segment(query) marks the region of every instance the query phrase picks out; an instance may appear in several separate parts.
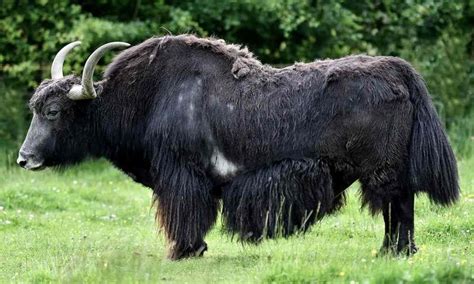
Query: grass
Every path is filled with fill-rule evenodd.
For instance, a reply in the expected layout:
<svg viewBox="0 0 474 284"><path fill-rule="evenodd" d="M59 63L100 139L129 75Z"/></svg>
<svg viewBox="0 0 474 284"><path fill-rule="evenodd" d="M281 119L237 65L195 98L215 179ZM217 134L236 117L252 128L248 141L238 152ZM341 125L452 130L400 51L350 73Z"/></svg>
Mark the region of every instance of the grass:
<svg viewBox="0 0 474 284"><path fill-rule="evenodd" d="M474 234L474 158L460 161L462 198L456 206L449 208L440 208L429 203L425 196L419 196L416 205L416 239L420 250L413 258L397 257L375 257L382 240L383 222L381 217L371 218L365 210L360 211L356 187L350 190L348 205L338 214L324 219L307 234L284 239L266 241L259 246L245 245L231 241L230 237L222 233L220 220L206 238L210 250L202 258L173 262L166 260L164 239L157 231L154 219L154 211L151 207L151 191L134 183L105 162L90 162L63 172L48 171L33 173L13 168L0 167L0 282L78 282L101 283L159 282L190 283L241 282L288 283L338 282L357 283L393 283L408 282L421 283L474 283Z"/></svg>

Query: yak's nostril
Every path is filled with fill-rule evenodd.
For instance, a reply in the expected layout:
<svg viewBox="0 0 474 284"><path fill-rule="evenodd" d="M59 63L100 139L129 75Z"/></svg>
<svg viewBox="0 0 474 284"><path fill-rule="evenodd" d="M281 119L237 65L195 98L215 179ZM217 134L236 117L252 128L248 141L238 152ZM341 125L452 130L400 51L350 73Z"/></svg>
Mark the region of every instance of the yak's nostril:
<svg viewBox="0 0 474 284"><path fill-rule="evenodd" d="M19 157L17 160L17 164L22 167L25 167L27 163L27 160L22 157Z"/></svg>
<svg viewBox="0 0 474 284"><path fill-rule="evenodd" d="M32 157L32 155L24 152L25 151L20 151L17 160L17 164L22 167L25 167L27 165L28 161L28 159Z"/></svg>
<svg viewBox="0 0 474 284"><path fill-rule="evenodd" d="M43 165L43 160L38 158L36 155L29 152L24 151L20 151L17 160L17 164L25 169L30 170L39 170L44 168Z"/></svg>

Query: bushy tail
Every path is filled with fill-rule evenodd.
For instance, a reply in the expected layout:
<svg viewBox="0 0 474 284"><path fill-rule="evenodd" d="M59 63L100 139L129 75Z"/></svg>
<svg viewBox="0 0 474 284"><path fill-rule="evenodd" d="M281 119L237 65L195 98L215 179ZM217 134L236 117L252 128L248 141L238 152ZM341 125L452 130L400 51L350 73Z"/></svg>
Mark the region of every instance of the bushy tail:
<svg viewBox="0 0 474 284"><path fill-rule="evenodd" d="M410 151L410 158L409 172L412 186L416 192L426 192L431 200L438 204L447 206L455 202L459 197L458 172L454 154L429 95L426 87L422 78L413 71L410 77L410 87L411 99L414 105L414 120L412 128Z"/></svg>

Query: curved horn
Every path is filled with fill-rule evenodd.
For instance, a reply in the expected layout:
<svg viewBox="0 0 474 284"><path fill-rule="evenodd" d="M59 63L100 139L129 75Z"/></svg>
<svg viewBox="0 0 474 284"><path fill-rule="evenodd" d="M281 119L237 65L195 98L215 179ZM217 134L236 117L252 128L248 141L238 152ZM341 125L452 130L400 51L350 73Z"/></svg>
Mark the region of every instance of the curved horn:
<svg viewBox="0 0 474 284"><path fill-rule="evenodd" d="M102 45L98 48L90 55L85 64L82 76L81 85L74 85L68 94L69 98L74 100L89 99L93 99L97 97L97 95L93 85L93 75L95 67L104 54L109 50L117 48L122 48L129 47L130 44L123 42L113 42Z"/></svg>
<svg viewBox="0 0 474 284"><path fill-rule="evenodd" d="M51 78L54 79L58 79L63 78L63 64L66 56L72 49L81 44L81 42L80 41L77 41L70 43L65 46L58 52L54 58L51 68Z"/></svg>

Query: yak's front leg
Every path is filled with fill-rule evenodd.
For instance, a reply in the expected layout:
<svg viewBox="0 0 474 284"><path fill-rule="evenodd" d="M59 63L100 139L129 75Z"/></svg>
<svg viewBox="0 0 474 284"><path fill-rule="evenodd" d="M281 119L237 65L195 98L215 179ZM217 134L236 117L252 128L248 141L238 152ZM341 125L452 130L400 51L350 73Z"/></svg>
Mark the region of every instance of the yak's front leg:
<svg viewBox="0 0 474 284"><path fill-rule="evenodd" d="M191 168L181 167L176 169L167 176L163 175L163 179L157 186L154 193L157 203L157 211L156 215L165 234L168 242L169 247L168 258L172 260L195 256L201 256L207 249L207 245L204 241L204 237L216 220L218 207L218 201L211 196L211 185L209 180L202 174Z"/></svg>

